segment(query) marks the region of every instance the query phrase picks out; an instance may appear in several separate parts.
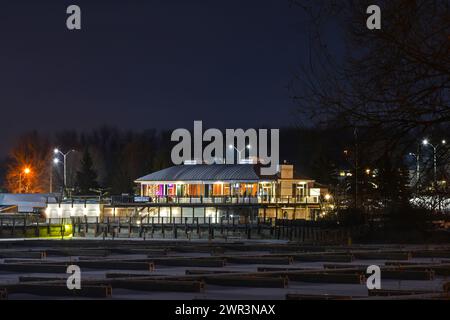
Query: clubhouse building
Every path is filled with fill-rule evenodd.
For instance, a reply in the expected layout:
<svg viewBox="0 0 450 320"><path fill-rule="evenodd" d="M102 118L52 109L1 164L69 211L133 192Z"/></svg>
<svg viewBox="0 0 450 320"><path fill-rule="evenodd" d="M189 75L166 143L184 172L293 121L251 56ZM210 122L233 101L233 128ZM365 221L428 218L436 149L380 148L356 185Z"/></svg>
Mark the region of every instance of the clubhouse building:
<svg viewBox="0 0 450 320"><path fill-rule="evenodd" d="M207 165L202 164L174 166L139 178L135 182L139 185L141 197L152 202L179 204L243 205L247 204L259 205L258 212L259 216L293 219L311 219L322 211L323 205L328 193L326 188L320 187L314 180L294 175L294 165L280 165L277 174L272 176L263 176L259 174L261 166L250 164L238 164L234 165L220 164Z"/></svg>
<svg viewBox="0 0 450 320"><path fill-rule="evenodd" d="M111 199L111 201L81 202L72 201L53 204L48 204L45 215L49 218L85 217L91 219L114 217L127 217L177 223L191 223L195 221L218 223L224 220L237 219L241 221L253 221L257 218L271 219L298 219L313 220L326 210L330 197L327 189L308 178L296 176L292 165L280 165L277 174L270 176L260 176L260 166L252 164L214 164L210 165L202 164L185 164L167 168L136 179L139 195L134 197L131 201L123 201Z"/></svg>

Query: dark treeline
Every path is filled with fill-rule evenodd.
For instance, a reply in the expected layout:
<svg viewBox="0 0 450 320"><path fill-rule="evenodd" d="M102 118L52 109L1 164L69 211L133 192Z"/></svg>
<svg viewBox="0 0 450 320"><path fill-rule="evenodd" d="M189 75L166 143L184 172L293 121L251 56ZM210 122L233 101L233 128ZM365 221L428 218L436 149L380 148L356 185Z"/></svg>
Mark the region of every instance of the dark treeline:
<svg viewBox="0 0 450 320"><path fill-rule="evenodd" d="M357 214L364 220L376 213L388 216L395 235L402 237L411 235L415 229L422 231L427 227L422 218L431 218L430 212L442 212L448 209L449 190L448 186L450 114L450 25L448 0L381 0L376 2L382 13L382 26L380 30L368 30L366 22L367 18L366 9L374 3L369 0L289 0L293 7L303 12L302 24L308 26L308 39L309 59L297 71L290 84L291 95L298 104L298 110L310 125L316 127L339 128L348 134L353 131L353 136L344 136L348 144L346 153L350 170L334 184L335 200L342 200L346 204L338 215L347 216L347 221L354 223L358 222ZM338 32L342 45L342 54L336 54L334 42L335 38L327 36L331 27Z"/></svg>
<svg viewBox="0 0 450 320"><path fill-rule="evenodd" d="M24 167L29 166L33 169L34 175L40 177L29 181L30 187L29 192L49 192L51 183L52 191L59 191L63 184L63 163L54 164L52 159L58 156L62 162L61 156L53 155L53 149L57 148L64 152L74 149L67 157L67 187L78 189L78 193L90 193L88 187L104 189L110 194L133 193L135 189L134 179L172 165L170 155L174 142L171 142L171 131L146 130L141 132L124 131L113 127L104 127L88 132L62 131L50 136L43 135L35 131L26 133L19 138L7 157L1 163L1 176L3 189L16 193L18 179L17 175ZM334 176L340 168L348 166L347 160L343 155L343 150L348 147L348 139L352 139L351 131L332 129L326 130L320 129L287 127L280 129L280 163L287 162L295 165L297 175L312 178L328 185L334 182Z"/></svg>
<svg viewBox="0 0 450 320"><path fill-rule="evenodd" d="M420 157L420 171L424 171L418 184L425 188L442 189L438 184L446 184L448 173L448 134L450 127L450 42L448 37L450 33L449 2L445 0L418 0L378 1L382 14L382 29L374 31L367 29L365 10L372 2L368 0L342 0L337 6L334 1L322 0L290 0L293 6L303 11L306 17L304 23L309 26L309 40L310 58L295 75L290 87L292 96L299 106L298 110L312 126L338 127L348 131L357 130L357 148L351 151L353 160L357 154L358 164L379 168L388 165L401 171L412 158L404 159L410 153ZM330 39L324 36L331 20L335 23L334 27L340 31L344 49L341 55L336 55L329 43ZM433 148L437 153L437 173L430 175L429 168L433 167ZM437 180L430 187L430 178ZM423 144L424 139L430 143Z"/></svg>
<svg viewBox="0 0 450 320"><path fill-rule="evenodd" d="M134 191L134 179L150 172L164 168L170 165L170 132L151 130L140 132L123 131L116 128L106 126L87 133L83 132L69 131L58 132L52 136L43 135L35 131L26 133L19 137L7 158L2 161L2 187L11 192L15 192L17 183L17 173L27 166L31 166L32 172L29 179L38 175L39 179L28 181L32 187L29 192L49 192L51 183L53 191L59 191L63 184L63 174L62 157L53 153L55 147L65 153L70 150L76 150L67 156L67 186L71 188L80 187L79 185L85 177L86 170L92 169L95 174L95 182L92 187L98 187L106 189L111 194L129 193ZM30 144L43 147L44 151L36 147L26 147ZM57 164L53 163L53 159L58 157L61 161ZM86 161L92 162L87 164L90 168L86 168Z"/></svg>
<svg viewBox="0 0 450 320"><path fill-rule="evenodd" d="M17 192L18 175L24 167L30 166L33 172L26 181L30 184L29 192L49 192L51 186L53 191L59 191L63 184L63 174L62 157L53 153L53 149L57 148L64 152L75 150L67 156L67 187L77 188L78 193L89 194L91 188L104 189L110 194L133 193L135 189L134 179L144 175L171 166L170 152L174 144L171 140L171 131L146 130L141 132L125 131L107 126L87 132L65 131L49 136L41 134L35 131L26 133L19 137L7 157L1 161L1 176L3 189L12 192ZM330 127L326 128L285 127L280 130L280 163L288 162L295 165L295 169L298 176L311 178L331 188L335 188L341 171L355 171L356 159L361 182L366 170L383 169L388 172L394 168L403 168L407 170L415 170L415 158L408 156L409 152L422 154L422 179L432 179L432 153L420 145L420 140L407 138L393 150L388 149L385 144L375 142L376 132L364 129ZM440 148L439 158L439 180L447 180L447 169L445 165L447 158L446 148ZM436 132L429 138L445 136L445 129ZM57 156L62 161L57 164L52 162Z"/></svg>

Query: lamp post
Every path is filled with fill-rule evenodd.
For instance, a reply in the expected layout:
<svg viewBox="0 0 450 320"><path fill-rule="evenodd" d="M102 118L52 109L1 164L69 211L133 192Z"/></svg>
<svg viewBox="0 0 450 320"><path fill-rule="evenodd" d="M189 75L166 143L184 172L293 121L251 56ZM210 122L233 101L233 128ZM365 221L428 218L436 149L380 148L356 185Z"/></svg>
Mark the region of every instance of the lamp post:
<svg viewBox="0 0 450 320"><path fill-rule="evenodd" d="M63 158L63 182L64 186L63 190L65 194L65 192L67 185L67 170L66 161L67 157L71 152L75 152L75 150L74 149L67 151L69 152L64 153L58 149L56 147L54 150L54 154L56 155L60 154ZM55 157L54 162L55 164L59 163L59 159Z"/></svg>
<svg viewBox="0 0 450 320"><path fill-rule="evenodd" d="M230 144L229 147L229 149L235 149L238 153L239 159L238 164L242 163L241 162L241 153L247 149L251 149L251 145L247 145L246 147L241 150L237 149L235 146Z"/></svg>
<svg viewBox="0 0 450 320"><path fill-rule="evenodd" d="M29 167L25 167L19 174L19 192L17 193L22 193L22 174L29 175L31 173L31 169Z"/></svg>
<svg viewBox="0 0 450 320"><path fill-rule="evenodd" d="M50 184L49 189L51 194L53 191L53 165L55 165L59 164L59 160L58 158L54 158L52 162L52 164L50 168Z"/></svg>
<svg viewBox="0 0 450 320"><path fill-rule="evenodd" d="M408 154L416 159L416 180L417 186L418 186L420 178L420 154L416 154L411 152L411 153Z"/></svg>
<svg viewBox="0 0 450 320"><path fill-rule="evenodd" d="M431 146L433 149L433 154L434 172L434 181L436 187L437 181L437 146L434 145L430 143L428 139L424 139L422 143L423 143L424 146ZM442 140L440 144L444 145L446 144L446 140Z"/></svg>

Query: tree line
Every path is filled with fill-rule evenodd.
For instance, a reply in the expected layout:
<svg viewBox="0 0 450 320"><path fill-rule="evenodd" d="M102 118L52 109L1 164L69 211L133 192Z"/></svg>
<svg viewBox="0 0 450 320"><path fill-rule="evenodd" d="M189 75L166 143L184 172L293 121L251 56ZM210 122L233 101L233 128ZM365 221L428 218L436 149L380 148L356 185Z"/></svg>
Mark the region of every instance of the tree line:
<svg viewBox="0 0 450 320"><path fill-rule="evenodd" d="M147 130L141 132L123 131L117 128L105 126L88 132L66 131L58 132L52 135L46 135L37 131L27 132L18 137L8 155L2 162L2 185L5 190L11 192L24 192L24 189L18 191L20 179L28 187L26 191L30 193L59 192L63 186L63 160L59 154L54 154L53 150L57 148L64 153L70 150L75 150L67 156L67 187L74 189L76 193L92 194L92 189L101 188L111 194L132 193L135 187L134 180L143 175L167 167L170 163L170 133L165 131ZM22 171L28 167L32 170L28 175ZM59 157L60 161L56 163L52 160Z"/></svg>
<svg viewBox="0 0 450 320"><path fill-rule="evenodd" d="M171 166L170 154L174 143L170 139L171 131L146 130L141 132L126 131L107 126L87 132L63 131L48 135L36 131L26 132L18 138L6 158L1 162L2 186L5 191L18 192L19 176L22 175L23 185L28 187L27 192L34 193L40 192L61 191L63 184L63 168L61 156L53 153L54 147L64 152L74 149L67 157L67 187L74 188L78 194L91 194L93 189L103 189L111 194L131 193L135 191L134 179L147 174ZM333 183L333 176L341 167L346 165L341 153L346 147L349 134L342 130L295 127L280 128L280 162L294 163L297 175L315 179L327 185ZM27 177L22 172L25 167L30 167L32 171ZM55 164L52 159L59 157L61 161Z"/></svg>

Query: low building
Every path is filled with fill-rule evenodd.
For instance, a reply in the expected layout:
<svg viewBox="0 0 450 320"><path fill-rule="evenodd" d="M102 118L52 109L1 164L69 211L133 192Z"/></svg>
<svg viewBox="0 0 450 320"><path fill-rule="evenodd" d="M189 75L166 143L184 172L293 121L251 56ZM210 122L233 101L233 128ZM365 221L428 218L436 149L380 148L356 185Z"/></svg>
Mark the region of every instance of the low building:
<svg viewBox="0 0 450 320"><path fill-rule="evenodd" d="M57 203L56 198L50 194L20 194L4 193L0 193L0 208L2 208L1 212L10 213L38 213L43 212L46 208L48 203Z"/></svg>
<svg viewBox="0 0 450 320"><path fill-rule="evenodd" d="M45 211L46 218L59 219L63 218L80 217L86 217L91 222L96 220L94 219L101 217L103 212L104 204L98 201L94 200L92 201L69 201L54 203L49 203Z"/></svg>

